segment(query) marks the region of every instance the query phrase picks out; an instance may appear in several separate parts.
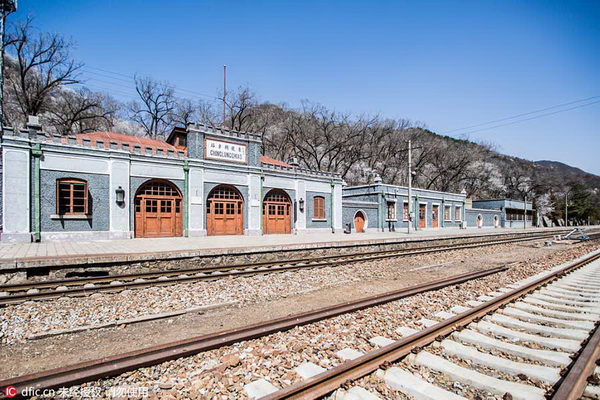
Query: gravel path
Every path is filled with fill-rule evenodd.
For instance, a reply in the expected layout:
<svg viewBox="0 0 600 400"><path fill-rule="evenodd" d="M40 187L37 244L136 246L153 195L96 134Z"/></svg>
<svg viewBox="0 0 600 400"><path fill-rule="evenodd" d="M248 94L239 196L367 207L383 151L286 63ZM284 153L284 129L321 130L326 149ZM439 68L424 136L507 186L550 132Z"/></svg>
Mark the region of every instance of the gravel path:
<svg viewBox="0 0 600 400"><path fill-rule="evenodd" d="M284 387L301 379L293 370L301 363L308 361L326 368L330 368L342 362L334 353L347 347L364 352L374 349L369 339L379 335L396 340L401 336L394 331L399 325L419 328L418 319L431 318L435 312L448 310L452 305L462 305L478 296L515 282L599 248L595 242L568 247L563 251L551 254L534 261L517 263L505 272L459 285L427 293L353 313L340 316L280 333L226 347L123 374L117 377L90 383L82 386L101 390L100 396L106 395L108 389L118 387L147 387L151 398L169 399L192 398L215 399L245 399L244 385L264 377L277 387ZM344 279L354 278L343 273Z"/></svg>

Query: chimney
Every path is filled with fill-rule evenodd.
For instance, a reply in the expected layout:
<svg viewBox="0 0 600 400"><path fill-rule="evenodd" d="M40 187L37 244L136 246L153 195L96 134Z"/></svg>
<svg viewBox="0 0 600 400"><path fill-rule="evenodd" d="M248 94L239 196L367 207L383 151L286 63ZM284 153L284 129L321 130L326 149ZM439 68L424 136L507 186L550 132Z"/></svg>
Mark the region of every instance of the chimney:
<svg viewBox="0 0 600 400"><path fill-rule="evenodd" d="M376 184L380 184L382 183L382 179L379 174L376 174L374 179L374 183Z"/></svg>
<svg viewBox="0 0 600 400"><path fill-rule="evenodd" d="M291 161L290 160L289 164L294 167L299 167L298 157L297 159L297 157L293 157Z"/></svg>
<svg viewBox="0 0 600 400"><path fill-rule="evenodd" d="M28 120L26 126L29 130L41 130L42 128L39 120L39 116L28 115Z"/></svg>
<svg viewBox="0 0 600 400"><path fill-rule="evenodd" d="M29 139L34 139L38 137L38 135L40 135L42 131L42 127L40 123L39 118L40 117L36 116L29 115L28 118L27 125L26 125L29 135Z"/></svg>

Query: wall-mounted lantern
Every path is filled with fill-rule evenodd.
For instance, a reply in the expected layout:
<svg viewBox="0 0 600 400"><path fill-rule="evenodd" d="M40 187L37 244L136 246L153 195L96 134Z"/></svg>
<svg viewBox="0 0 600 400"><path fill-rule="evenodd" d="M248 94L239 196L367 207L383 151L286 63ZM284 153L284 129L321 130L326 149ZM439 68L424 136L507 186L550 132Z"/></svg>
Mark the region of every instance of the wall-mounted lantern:
<svg viewBox="0 0 600 400"><path fill-rule="evenodd" d="M115 190L116 198L116 203L119 205L123 205L125 202L125 193L124 189L120 186Z"/></svg>
<svg viewBox="0 0 600 400"><path fill-rule="evenodd" d="M299 208L300 212L304 212L304 202L305 202L303 198L300 198L299 201Z"/></svg>

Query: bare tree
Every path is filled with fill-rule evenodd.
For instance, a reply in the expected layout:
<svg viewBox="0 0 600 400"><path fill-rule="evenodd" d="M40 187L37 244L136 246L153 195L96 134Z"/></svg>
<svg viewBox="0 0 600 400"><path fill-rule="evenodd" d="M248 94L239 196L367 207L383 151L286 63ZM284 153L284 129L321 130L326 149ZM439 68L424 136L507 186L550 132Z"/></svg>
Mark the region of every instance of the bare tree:
<svg viewBox="0 0 600 400"><path fill-rule="evenodd" d="M140 77L136 75L134 79L136 89L141 101L133 101L128 104L129 117L143 128L145 135L153 138L157 138L166 134L172 122L174 112L176 105L176 99L174 95L174 87L167 82L162 81L157 81L149 77Z"/></svg>
<svg viewBox="0 0 600 400"><path fill-rule="evenodd" d="M534 184L532 178L532 171L528 168L520 163L516 160L511 158L506 158L503 171L505 191L504 193L505 197L522 199L525 195L529 193L535 185Z"/></svg>
<svg viewBox="0 0 600 400"><path fill-rule="evenodd" d="M348 115L329 110L321 105L303 101L302 106L302 111L291 111L286 113L276 137L286 142L286 146L278 146L279 152L298 157L301 164L309 168L341 173L344 177L349 173L354 165L365 156L359 149L364 145L363 141L367 134L372 122L363 117L353 119ZM267 149L273 148L272 139L274 135L269 133L269 140L264 142L268 145Z"/></svg>
<svg viewBox="0 0 600 400"><path fill-rule="evenodd" d="M37 115L45 111L52 94L61 86L79 83L78 76L82 64L74 62L71 55L72 42L57 34L37 33L32 26L32 19L28 18L25 22L14 26L8 33L6 45L7 53L7 82L6 86L9 96L15 103L23 120L29 115Z"/></svg>
<svg viewBox="0 0 600 400"><path fill-rule="evenodd" d="M92 92L85 88L82 88L76 91L63 90L52 99L45 114L45 118L58 133L67 134L82 132L88 132L100 130L107 130L111 128L118 109L118 103L109 97L103 94Z"/></svg>
<svg viewBox="0 0 600 400"><path fill-rule="evenodd" d="M177 125L184 126L189 123L198 122L211 126L216 126L220 125L220 120L222 118L216 110L213 103L207 101L201 100L194 102L191 99L179 98L176 101L172 116L172 122Z"/></svg>
<svg viewBox="0 0 600 400"><path fill-rule="evenodd" d="M228 93L226 104L226 111L225 120L223 124L226 128L238 131L250 131L250 124L252 119L251 110L258 106L259 102L256 94L248 87L241 86L235 91ZM221 93L221 99L223 96Z"/></svg>
<svg viewBox="0 0 600 400"><path fill-rule="evenodd" d="M172 122L177 125L181 125L185 126L191 122L199 122L199 107L190 100L188 99L176 99L175 106L173 112L172 118Z"/></svg>

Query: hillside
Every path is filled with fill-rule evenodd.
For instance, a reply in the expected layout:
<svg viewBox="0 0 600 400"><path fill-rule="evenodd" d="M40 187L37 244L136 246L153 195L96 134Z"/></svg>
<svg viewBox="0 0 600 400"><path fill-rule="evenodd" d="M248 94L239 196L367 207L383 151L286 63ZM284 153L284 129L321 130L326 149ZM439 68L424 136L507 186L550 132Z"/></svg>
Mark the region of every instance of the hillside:
<svg viewBox="0 0 600 400"><path fill-rule="evenodd" d="M537 164L548 169L558 176L569 181L582 183L591 188L598 189L600 190L600 176L595 175L584 171L578 168L556 161L544 160L534 162Z"/></svg>

